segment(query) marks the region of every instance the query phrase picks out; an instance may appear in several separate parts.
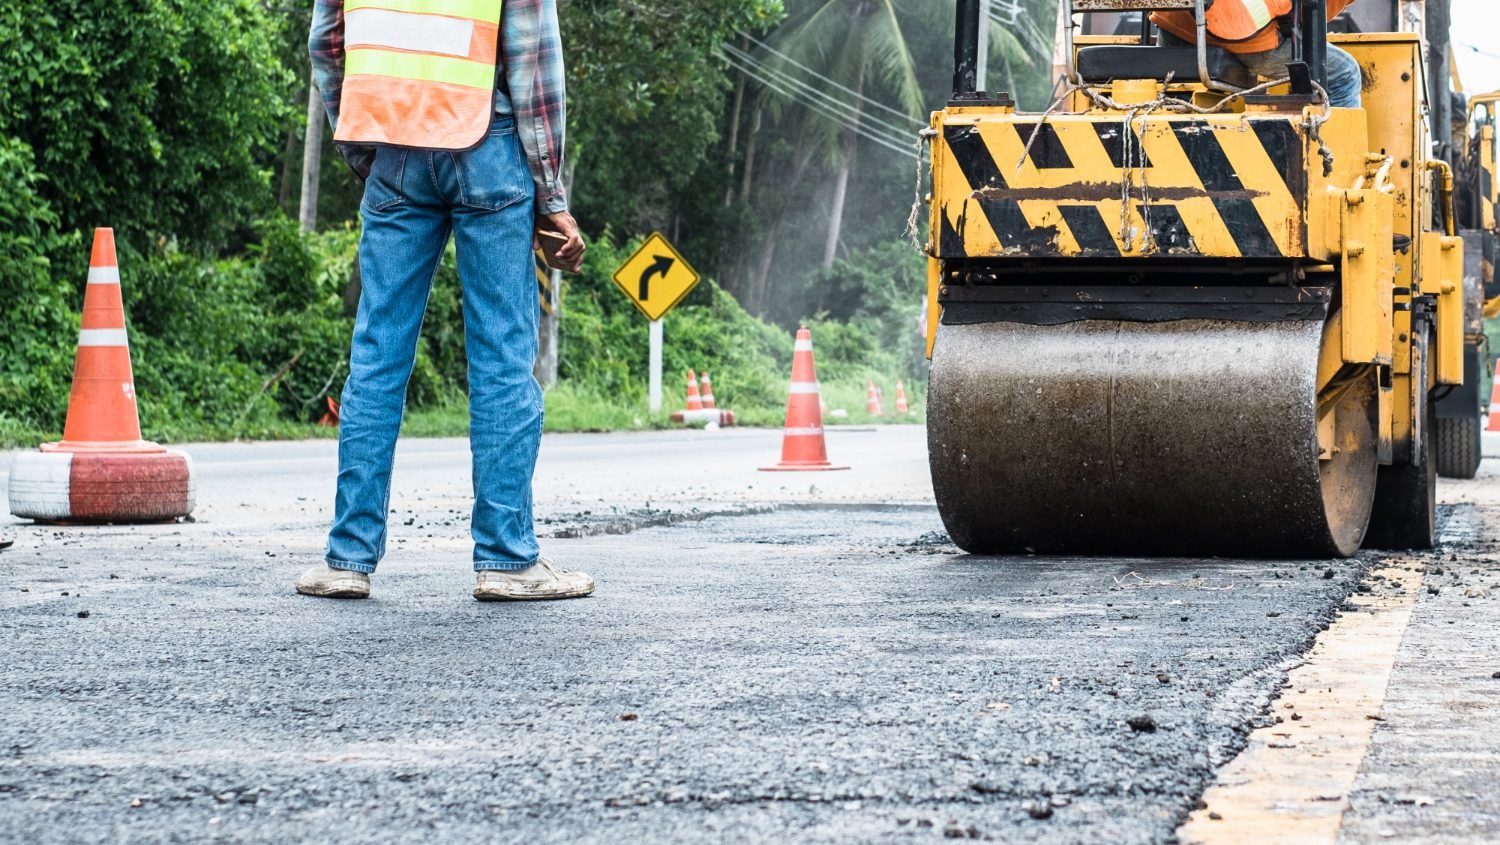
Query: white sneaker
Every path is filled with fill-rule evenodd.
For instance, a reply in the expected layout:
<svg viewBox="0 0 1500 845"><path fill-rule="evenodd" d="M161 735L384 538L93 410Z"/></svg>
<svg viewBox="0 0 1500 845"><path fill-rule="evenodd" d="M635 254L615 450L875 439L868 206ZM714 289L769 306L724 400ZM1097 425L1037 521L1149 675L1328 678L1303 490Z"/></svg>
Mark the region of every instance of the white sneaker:
<svg viewBox="0 0 1500 845"><path fill-rule="evenodd" d="M568 571L555 567L549 560L542 558L533 566L517 571L479 571L472 596L481 601L553 600L589 596L595 589L594 579L585 573Z"/></svg>
<svg viewBox="0 0 1500 845"><path fill-rule="evenodd" d="M367 574L353 571L334 569L322 563L303 572L297 581L296 590L301 594L322 597L356 599L368 598L370 591L370 582Z"/></svg>

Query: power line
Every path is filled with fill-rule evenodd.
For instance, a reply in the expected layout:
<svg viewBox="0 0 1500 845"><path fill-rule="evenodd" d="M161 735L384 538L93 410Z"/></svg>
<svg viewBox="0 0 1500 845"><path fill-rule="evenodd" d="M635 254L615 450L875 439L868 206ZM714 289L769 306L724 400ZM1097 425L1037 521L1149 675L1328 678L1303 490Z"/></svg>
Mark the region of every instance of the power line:
<svg viewBox="0 0 1500 845"><path fill-rule="evenodd" d="M726 45L726 52L732 55L742 63L749 65L762 75L767 76L816 100L819 108L825 110L832 108L840 113L830 116L840 120L855 120L882 130L895 138L905 138L920 125L913 121L909 126L899 126L880 116L863 111L859 103L852 104L794 76L782 68L732 46Z"/></svg>
<svg viewBox="0 0 1500 845"><path fill-rule="evenodd" d="M797 101L819 113L837 125L891 151L904 155L911 153L911 145L881 131L886 125L867 122L849 122L830 110L827 102L830 98L813 88L810 92L798 88L760 66L726 53L726 59L731 65L767 88L791 100ZM833 100L839 107L847 109L849 104ZM886 127L885 132L893 131Z"/></svg>
<svg viewBox="0 0 1500 845"><path fill-rule="evenodd" d="M799 69L827 83L831 86L869 105L895 115L914 124L919 128L923 126L922 122L908 113L871 98L848 87L802 63L787 54L743 31L741 35L751 43L773 54Z"/></svg>
<svg viewBox="0 0 1500 845"><path fill-rule="evenodd" d="M1454 46L1467 50L1475 54L1489 58L1500 59L1500 53L1491 52L1480 48L1476 46L1455 42Z"/></svg>
<svg viewBox="0 0 1500 845"><path fill-rule="evenodd" d="M907 127L897 126L874 115L864 113L844 101L834 97L802 80L796 78L778 68L736 48L725 44L725 52L734 57L743 65L750 65L762 74L804 93L817 101L815 105L826 113L830 106L843 112L844 116L828 114L829 117L847 125L846 116L860 123L870 125L886 133L893 139L905 140L909 133L916 130L917 126Z"/></svg>
<svg viewBox="0 0 1500 845"><path fill-rule="evenodd" d="M767 88L791 100L796 101L820 113L837 126L855 134L892 151L904 154L911 152L907 145L879 132L868 125L847 122L828 112L825 105L773 77L761 75L761 71L753 66L738 64L737 60L731 59L731 64Z"/></svg>

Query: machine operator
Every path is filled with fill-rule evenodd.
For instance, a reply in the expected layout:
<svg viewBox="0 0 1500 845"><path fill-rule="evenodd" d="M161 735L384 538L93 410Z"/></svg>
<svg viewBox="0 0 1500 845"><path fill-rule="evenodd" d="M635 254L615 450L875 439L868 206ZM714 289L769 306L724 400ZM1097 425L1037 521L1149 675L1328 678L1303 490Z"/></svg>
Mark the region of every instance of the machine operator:
<svg viewBox="0 0 1500 845"><path fill-rule="evenodd" d="M1252 87L1251 75L1270 79L1285 78L1292 55L1291 41L1284 36L1282 25L1292 11L1292 0L1207 0L1206 21L1210 45L1227 50L1244 70L1244 78L1225 80L1243 87ZM1359 63L1347 52L1330 43L1327 54L1327 92L1331 106L1337 108L1357 108L1361 106L1362 73ZM1191 46L1197 37L1193 12L1153 12L1150 20L1160 28L1163 46ZM1327 0L1327 14L1330 21L1355 0Z"/></svg>

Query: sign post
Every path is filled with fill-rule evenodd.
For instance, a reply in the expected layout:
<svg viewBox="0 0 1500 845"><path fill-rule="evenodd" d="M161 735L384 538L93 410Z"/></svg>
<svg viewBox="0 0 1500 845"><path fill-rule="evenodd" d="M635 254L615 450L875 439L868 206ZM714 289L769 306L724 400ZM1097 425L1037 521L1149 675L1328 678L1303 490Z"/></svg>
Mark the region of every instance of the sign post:
<svg viewBox="0 0 1500 845"><path fill-rule="evenodd" d="M687 296L700 280L700 276L660 233L653 233L630 258L621 265L613 275L613 281L649 321L649 370L648 400L651 412L661 411L662 391L663 317Z"/></svg>
<svg viewBox="0 0 1500 845"><path fill-rule="evenodd" d="M662 406L663 384L663 366L662 362L663 344L663 327L661 319L649 321L649 385L648 392L649 408L653 413L661 410Z"/></svg>

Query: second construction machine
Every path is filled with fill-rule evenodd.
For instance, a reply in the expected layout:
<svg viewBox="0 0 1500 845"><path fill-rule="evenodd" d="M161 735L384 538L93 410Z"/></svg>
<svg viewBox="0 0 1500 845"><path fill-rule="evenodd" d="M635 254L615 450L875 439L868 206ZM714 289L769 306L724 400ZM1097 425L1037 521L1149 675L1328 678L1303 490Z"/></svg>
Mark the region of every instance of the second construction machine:
<svg viewBox="0 0 1500 845"><path fill-rule="evenodd" d="M1325 0L1297 0L1288 31L1294 53L1287 80L1246 93L1222 81L1228 57L1206 46L1157 46L1147 25L1138 36L1081 36L1067 44L1069 91L1058 109L1045 116L1018 113L1010 97L974 90L980 2L959 0L954 99L932 118L929 456L939 510L956 544L975 553L1221 555L1264 557L1348 556L1362 547L1426 548L1435 542L1435 396L1464 381L1463 242L1456 234L1451 170L1429 152L1422 44L1417 34L1390 32L1333 36L1364 68L1364 109L1330 109L1324 90L1328 36ZM1193 12L1203 33L1204 0L1066 0L1069 13L1174 10Z"/></svg>

